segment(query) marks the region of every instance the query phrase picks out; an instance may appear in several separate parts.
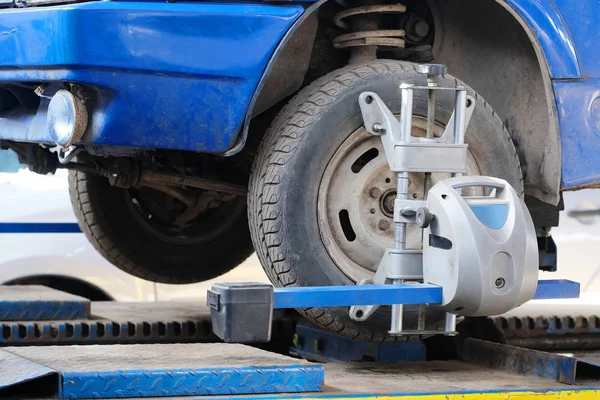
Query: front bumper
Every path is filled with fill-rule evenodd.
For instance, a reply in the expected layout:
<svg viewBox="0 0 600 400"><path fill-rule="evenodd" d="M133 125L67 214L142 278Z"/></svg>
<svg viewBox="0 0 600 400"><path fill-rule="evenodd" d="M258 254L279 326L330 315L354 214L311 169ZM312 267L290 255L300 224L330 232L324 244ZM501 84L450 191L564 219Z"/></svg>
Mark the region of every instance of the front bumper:
<svg viewBox="0 0 600 400"><path fill-rule="evenodd" d="M303 11L302 7L293 5L283 6L213 3L160 3L103 1L52 7L2 10L0 17L0 85L19 83L76 83L84 86L90 94L85 103L91 118L81 143L101 145L172 149L219 153L231 148L243 123L249 104L268 61L287 30ZM0 110L0 139L50 143L55 141L46 127L45 116L47 101L43 98L38 108Z"/></svg>

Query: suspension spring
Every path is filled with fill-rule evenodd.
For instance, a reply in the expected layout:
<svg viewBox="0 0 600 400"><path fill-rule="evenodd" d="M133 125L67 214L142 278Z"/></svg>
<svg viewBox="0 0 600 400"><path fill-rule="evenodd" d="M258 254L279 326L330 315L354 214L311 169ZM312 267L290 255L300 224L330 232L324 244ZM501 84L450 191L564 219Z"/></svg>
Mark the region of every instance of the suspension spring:
<svg viewBox="0 0 600 400"><path fill-rule="evenodd" d="M351 62L361 61L376 58L376 52L378 47L384 47L389 49L406 47L404 38L406 34L405 30L401 29L378 29L381 15L384 14L401 14L406 11L406 7L402 4L369 4L355 7L351 7L345 0L337 0L336 2L346 9L340 12L334 16L334 22L336 26L342 29L353 32L340 35L333 39L333 46L340 49L347 48L352 48Z"/></svg>

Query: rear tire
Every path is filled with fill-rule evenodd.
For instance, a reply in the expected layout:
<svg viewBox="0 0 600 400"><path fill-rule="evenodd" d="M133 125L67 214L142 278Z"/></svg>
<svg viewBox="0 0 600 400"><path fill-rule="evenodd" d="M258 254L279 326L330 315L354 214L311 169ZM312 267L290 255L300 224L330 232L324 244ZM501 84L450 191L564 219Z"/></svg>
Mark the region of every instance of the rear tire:
<svg viewBox="0 0 600 400"><path fill-rule="evenodd" d="M361 276L372 275L385 247L393 247L386 237L369 242L370 234L380 229L390 236L392 231L384 221L392 221L387 209L387 217L373 207L370 211L355 207L361 214L348 217L355 226L361 225L358 220L366 220L369 212L377 215L383 225L369 223L355 230L356 242L366 242L360 251L344 251L344 245L337 245L341 229L333 226L335 215L320 212L323 204L335 206L340 202L359 203L366 194L354 189L347 169L333 176L327 172L339 153L361 128L363 123L357 99L361 92L370 91L377 93L394 113L400 113L400 92L398 87L401 82L425 84L425 78L416 71L416 64L394 61L378 60L369 63L349 66L326 75L301 91L274 120L260 147L250 180L248 203L251 234L257 254L270 280L277 286L319 286L355 284ZM476 98L477 104L466 135L473 164L479 174L504 178L519 191L523 190L522 175L516 151L502 122L487 103L473 91L468 92ZM298 310L307 318L325 328L345 336L365 341L384 342L407 339L393 337L388 334L390 326L389 307L383 307L366 322L356 322L348 317L349 307L313 308ZM453 94L438 94L436 118L440 128L446 124L454 107ZM414 116L426 116L427 94L422 91L414 91ZM443 312L429 307L427 317L427 329L438 328L443 321ZM406 329L413 329L416 324L416 308L405 307L404 325ZM325 178L332 182L328 187L337 190L332 202L323 202ZM441 80L441 86L454 86L462 83L446 74ZM371 157L384 157L381 151L364 159L369 164ZM329 224L338 234L331 235L324 226ZM384 184L393 185L395 180L386 178Z"/></svg>
<svg viewBox="0 0 600 400"><path fill-rule="evenodd" d="M171 227L162 228L157 224L151 224L140 216L134 204L142 202L139 191L111 186L105 177L70 170L69 177L70 195L74 211L81 229L97 251L110 262L124 271L141 278L156 282L175 284L195 283L215 278L229 271L247 259L253 252L247 223L245 199L238 197L202 214L189 234L179 237L176 230ZM161 196L162 193L148 189L142 189L145 196Z"/></svg>

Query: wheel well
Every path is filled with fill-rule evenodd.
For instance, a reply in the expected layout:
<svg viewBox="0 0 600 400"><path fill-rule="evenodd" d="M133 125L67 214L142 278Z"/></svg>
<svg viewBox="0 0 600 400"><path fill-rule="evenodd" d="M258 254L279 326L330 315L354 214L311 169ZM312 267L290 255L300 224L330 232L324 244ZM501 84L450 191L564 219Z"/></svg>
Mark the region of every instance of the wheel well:
<svg viewBox="0 0 600 400"><path fill-rule="evenodd" d="M555 102L547 65L538 43L518 15L501 0L427 0L433 19L433 61L448 65L450 73L469 84L488 101L504 122L516 147L523 169L526 195L537 200L543 205L540 214L558 213L556 206L560 200L560 142ZM278 110L289 96L319 77L345 65L348 61L348 51L332 48L332 37L342 33L332 22L333 17L341 8L335 1L320 0L305 12L311 14L303 19L281 50L262 87L254 112L255 116L269 108ZM252 121L250 136L262 136L272 116L263 116ZM282 80L287 81L287 91L272 91ZM288 68L292 58L297 61L298 68ZM418 4L412 0L406 0L405 4ZM304 52L296 52L296 48L303 48ZM391 58L402 58L393 53Z"/></svg>
<svg viewBox="0 0 600 400"><path fill-rule="evenodd" d="M75 295L87 298L92 301L110 301L115 300L103 290L92 284L76 278L52 275L42 275L38 276L35 276L20 278L6 282L5 285L39 285L66 292Z"/></svg>
<svg viewBox="0 0 600 400"><path fill-rule="evenodd" d="M436 24L436 39L434 45L435 60L447 65L451 73L467 83L485 98L502 119L517 149L523 170L526 194L553 205L559 203L560 177L560 142L555 101L546 62L536 41L532 41L520 21L502 1L454 0L430 0Z"/></svg>

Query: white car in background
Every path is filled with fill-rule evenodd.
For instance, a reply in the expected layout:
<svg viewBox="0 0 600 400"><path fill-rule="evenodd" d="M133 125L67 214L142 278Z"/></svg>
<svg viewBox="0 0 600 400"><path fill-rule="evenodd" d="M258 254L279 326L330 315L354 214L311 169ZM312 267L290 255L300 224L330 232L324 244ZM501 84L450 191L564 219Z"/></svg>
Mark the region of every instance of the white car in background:
<svg viewBox="0 0 600 400"><path fill-rule="evenodd" d="M78 231L69 198L66 171L59 171L54 176L41 176L6 162L0 162L0 284L42 284L74 293L96 300L143 301L168 300L199 300L205 298L206 291L214 281L185 285L170 285L150 282L132 276L113 266L95 251L82 233L55 233L59 231ZM600 203L600 191L591 190L564 193L565 210L561 215L561 226L553 230L552 234L558 248L558 273L541 273L541 279L569 279L581 282L582 296L577 300L558 300L532 301L510 312L510 316L590 316L598 313L600 302L600 262L594 247L600 245L600 216L570 216L574 211L597 210ZM220 281L268 281L256 257L252 257L232 271L216 279Z"/></svg>
<svg viewBox="0 0 600 400"><path fill-rule="evenodd" d="M204 298L213 281L187 285L172 285L156 283L137 278L122 271L105 260L91 245L77 227L68 192L67 171L60 170L54 175L42 176L19 167L16 158L4 151L0 151L0 284L41 284L96 300L141 301L172 300L199 300ZM256 257L252 256L233 271L220 277L219 281L268 281Z"/></svg>

